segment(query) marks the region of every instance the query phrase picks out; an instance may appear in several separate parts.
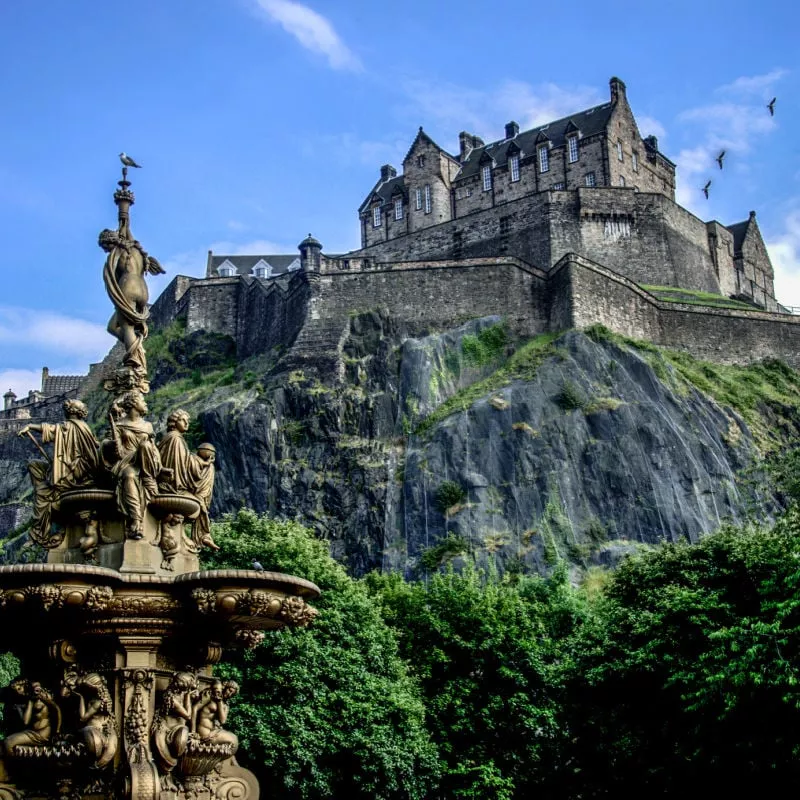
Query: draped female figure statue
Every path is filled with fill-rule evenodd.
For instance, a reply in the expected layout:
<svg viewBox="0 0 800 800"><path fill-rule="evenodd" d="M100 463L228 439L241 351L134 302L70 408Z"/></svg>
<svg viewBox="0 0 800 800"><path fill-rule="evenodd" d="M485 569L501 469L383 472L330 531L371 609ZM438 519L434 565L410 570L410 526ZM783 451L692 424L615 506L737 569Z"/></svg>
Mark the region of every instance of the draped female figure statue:
<svg viewBox="0 0 800 800"><path fill-rule="evenodd" d="M149 316L148 306L149 294L144 277L147 273L155 275L165 272L156 259L148 255L138 242L131 237L126 220L117 231L106 229L101 232L99 238L100 247L108 253L103 272L104 283L115 310L108 324L108 331L124 345L126 350L122 363L131 369L139 380L145 380L147 367L143 343L148 333L147 321Z"/></svg>

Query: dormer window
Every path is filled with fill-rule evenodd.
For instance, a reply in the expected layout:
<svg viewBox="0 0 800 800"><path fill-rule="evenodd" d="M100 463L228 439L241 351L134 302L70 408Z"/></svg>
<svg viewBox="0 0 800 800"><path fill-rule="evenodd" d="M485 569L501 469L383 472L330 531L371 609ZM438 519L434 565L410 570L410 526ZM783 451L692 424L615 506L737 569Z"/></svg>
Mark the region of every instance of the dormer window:
<svg viewBox="0 0 800 800"><path fill-rule="evenodd" d="M518 153L510 155L509 162L510 181L515 182L520 180L520 158Z"/></svg>
<svg viewBox="0 0 800 800"><path fill-rule="evenodd" d="M416 210L421 210L422 206L422 190L418 187L415 192L415 206Z"/></svg>
<svg viewBox="0 0 800 800"><path fill-rule="evenodd" d="M432 208L431 201L431 189L429 184L426 184L424 188L424 195L425 213L427 214L431 213Z"/></svg>
<svg viewBox="0 0 800 800"><path fill-rule="evenodd" d="M578 137L577 135L573 135L568 138L568 159L569 163L577 162L579 158Z"/></svg>
<svg viewBox="0 0 800 800"><path fill-rule="evenodd" d="M397 197L394 201L394 220L403 220L403 202L402 197Z"/></svg>
<svg viewBox="0 0 800 800"><path fill-rule="evenodd" d="M373 227L376 228L381 227L382 221L382 216L381 211L381 207L376 205L373 209Z"/></svg>
<svg viewBox="0 0 800 800"><path fill-rule="evenodd" d="M234 277L237 273L236 267L227 259L217 267L217 273L219 277Z"/></svg>
<svg viewBox="0 0 800 800"><path fill-rule="evenodd" d="M272 266L263 259L260 259L254 266L252 272L255 277L263 279L270 278L272 274Z"/></svg>
<svg viewBox="0 0 800 800"><path fill-rule="evenodd" d="M491 190L492 186L492 176L491 165L487 164L481 168L482 177L483 191L487 191Z"/></svg>
<svg viewBox="0 0 800 800"><path fill-rule="evenodd" d="M540 172L543 173L549 171L549 154L547 145L543 145L538 148L539 164Z"/></svg>
<svg viewBox="0 0 800 800"><path fill-rule="evenodd" d="M622 142L618 139L616 146L618 159L620 162L623 161L623 149Z"/></svg>
<svg viewBox="0 0 800 800"><path fill-rule="evenodd" d="M287 271L298 271L301 267L301 263L299 258L295 258L287 267Z"/></svg>

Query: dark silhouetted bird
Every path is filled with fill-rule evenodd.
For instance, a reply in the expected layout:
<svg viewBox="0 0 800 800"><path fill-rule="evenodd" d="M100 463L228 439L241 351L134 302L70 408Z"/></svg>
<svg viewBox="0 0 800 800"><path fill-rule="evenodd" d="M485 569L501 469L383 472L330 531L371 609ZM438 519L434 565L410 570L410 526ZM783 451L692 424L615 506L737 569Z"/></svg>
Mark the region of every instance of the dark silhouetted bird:
<svg viewBox="0 0 800 800"><path fill-rule="evenodd" d="M709 197L709 190L712 183L713 182L709 179L702 189L706 199L710 198Z"/></svg>
<svg viewBox="0 0 800 800"><path fill-rule="evenodd" d="M723 161L726 155L726 151L722 149L716 158L716 160L721 170L723 167Z"/></svg>
<svg viewBox="0 0 800 800"><path fill-rule="evenodd" d="M767 108L768 108L771 116L774 116L774 109L777 98L773 97L771 101L767 104Z"/></svg>
<svg viewBox="0 0 800 800"><path fill-rule="evenodd" d="M141 168L141 165L138 164L130 157L123 152L118 155L123 165L128 167Z"/></svg>
<svg viewBox="0 0 800 800"><path fill-rule="evenodd" d="M259 561L255 560L252 563L252 568L256 571L260 572L264 571L264 567L263 566Z"/></svg>

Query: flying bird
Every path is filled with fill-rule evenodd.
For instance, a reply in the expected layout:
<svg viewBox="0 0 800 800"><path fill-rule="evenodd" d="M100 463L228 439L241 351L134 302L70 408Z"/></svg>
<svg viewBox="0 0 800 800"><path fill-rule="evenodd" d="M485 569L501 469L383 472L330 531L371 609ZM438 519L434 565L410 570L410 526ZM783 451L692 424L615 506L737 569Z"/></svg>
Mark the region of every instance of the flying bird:
<svg viewBox="0 0 800 800"><path fill-rule="evenodd" d="M256 571L261 572L265 571L263 566L259 561L255 560L253 560L252 564L252 568Z"/></svg>
<svg viewBox="0 0 800 800"><path fill-rule="evenodd" d="M721 170L723 167L723 161L726 155L726 151L722 149L716 158L716 160Z"/></svg>
<svg viewBox="0 0 800 800"><path fill-rule="evenodd" d="M706 199L710 198L709 197L709 190L712 183L713 182L709 179L702 189Z"/></svg>
<svg viewBox="0 0 800 800"><path fill-rule="evenodd" d="M777 98L773 97L771 101L767 104L767 108L768 108L771 116L774 116L774 109Z"/></svg>
<svg viewBox="0 0 800 800"><path fill-rule="evenodd" d="M141 165L138 164L130 157L124 152L119 153L119 157L123 165L128 167L141 168Z"/></svg>

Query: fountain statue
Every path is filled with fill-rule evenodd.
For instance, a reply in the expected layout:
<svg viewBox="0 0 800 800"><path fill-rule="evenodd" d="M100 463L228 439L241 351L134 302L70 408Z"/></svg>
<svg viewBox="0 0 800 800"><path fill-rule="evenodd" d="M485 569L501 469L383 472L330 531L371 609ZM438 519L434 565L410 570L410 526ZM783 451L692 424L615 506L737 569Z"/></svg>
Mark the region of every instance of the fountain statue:
<svg viewBox="0 0 800 800"><path fill-rule="evenodd" d="M269 630L310 624L317 612L307 603L320 593L308 580L269 571L241 570L200 570L199 553L204 547L215 548L208 517L215 476L213 444L203 443L193 452L185 440L190 415L178 408L169 415L166 434L157 442L146 400L149 389L145 348L148 317L146 275L164 271L130 234L130 208L135 202L125 166L114 197L118 210L118 229L102 231L99 244L108 254L102 275L114 310L108 329L122 344L120 361L104 378L103 386L109 393L108 434L100 441L86 423L87 407L77 399L65 402L63 422L26 425L19 434L30 438L44 459L30 462L34 508L30 538L47 551L47 563L0 566L0 617L5 647L19 657L22 674L5 689L7 736L0 744L0 800L110 800L259 800L256 777L236 762L238 738L226 728L230 705L240 687L212 675L226 648L255 647Z"/></svg>

